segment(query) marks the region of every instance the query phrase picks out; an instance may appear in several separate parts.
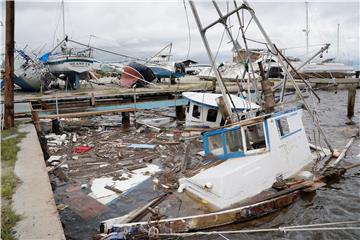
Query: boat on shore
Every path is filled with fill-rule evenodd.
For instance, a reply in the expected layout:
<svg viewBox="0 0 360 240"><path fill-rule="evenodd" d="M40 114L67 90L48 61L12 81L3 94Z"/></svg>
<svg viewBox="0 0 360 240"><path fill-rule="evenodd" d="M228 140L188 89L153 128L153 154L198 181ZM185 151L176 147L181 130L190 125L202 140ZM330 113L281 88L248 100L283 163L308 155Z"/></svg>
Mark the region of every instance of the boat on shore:
<svg viewBox="0 0 360 240"><path fill-rule="evenodd" d="M42 90L40 89L46 90L50 84L55 78L51 74L44 64L40 61L32 58L22 50L16 50L15 61L14 79L14 83L19 86L22 90L27 91L34 92Z"/></svg>
<svg viewBox="0 0 360 240"><path fill-rule="evenodd" d="M148 67L139 63L135 62L132 62L123 67L123 71L120 79L120 83L121 87L130 88L135 86L138 87L143 87L156 79L156 77L153 71Z"/></svg>
<svg viewBox="0 0 360 240"><path fill-rule="evenodd" d="M171 79L176 78L180 78L185 76L185 67L183 63L179 62L179 63L172 61L172 43L169 43L157 53L144 63L144 64L152 70L156 77L159 81L162 79L167 78Z"/></svg>

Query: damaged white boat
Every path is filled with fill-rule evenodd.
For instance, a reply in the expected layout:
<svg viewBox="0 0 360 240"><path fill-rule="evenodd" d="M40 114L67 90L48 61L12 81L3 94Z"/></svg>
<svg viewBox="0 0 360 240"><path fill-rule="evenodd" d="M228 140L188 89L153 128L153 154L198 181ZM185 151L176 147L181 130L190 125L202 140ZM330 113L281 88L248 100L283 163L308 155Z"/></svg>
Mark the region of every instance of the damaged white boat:
<svg viewBox="0 0 360 240"><path fill-rule="evenodd" d="M185 124L187 126L215 127L223 126L225 124L225 120L220 110L218 104L219 99L223 94L208 93L190 92L185 92L181 95L189 101L187 109L185 113L186 117ZM236 112L245 113L248 111L259 109L259 105L234 95L229 95L233 104L231 107L232 112Z"/></svg>
<svg viewBox="0 0 360 240"><path fill-rule="evenodd" d="M227 125L221 127L217 126L210 130L202 133L203 146L205 158L202 166L179 179L178 191L173 193L173 199L169 198L158 204L158 208L161 213L154 211L153 204L128 214L134 217L139 215L139 211L148 213L135 221L124 218L112 219L102 222L102 232L120 233L124 236L134 236L141 235L151 238L153 232L163 236L176 236L171 234L198 230L216 227L241 221L245 221L268 214L291 204L300 196L301 191L313 191L326 184L321 181L323 172L308 172L306 167L310 166L314 159L310 148L319 149L309 144L302 119L303 111L302 107L286 107L282 99L276 106L274 94L260 62L259 67L261 78L262 93L253 98L258 105L252 103L252 99L247 100L235 98L228 93L220 72L217 68L214 58L205 34L206 30L218 23L223 24L233 44L237 46L226 23L227 18L241 10L246 10L261 32L271 52L278 53L277 49L264 30L254 12L245 0L241 6L235 4L235 9L223 16L216 1L212 2L219 15L219 19L207 27L203 27L193 1L189 2L222 94L217 95L200 93L186 93L182 95L190 101L190 106L187 113L196 118L212 116L218 124L218 112L209 115L209 109L219 109ZM279 57L278 61L294 86L297 94L296 102L300 100L328 147L326 151L327 159L322 169L327 166L332 159L333 150L313 113L314 111L306 101L290 72L285 66L285 60ZM257 115L249 115L243 120L240 115L232 111L240 106L239 110L255 110ZM179 206L175 207L173 202L180 202ZM179 209L185 204L183 213ZM247 50L246 38L243 38ZM283 188L276 187L283 183ZM242 26L241 19L237 18ZM179 210L174 213L174 208ZM221 101L216 101L221 97Z"/></svg>
<svg viewBox="0 0 360 240"><path fill-rule="evenodd" d="M288 178L299 172L302 168L313 160L303 124L301 119L302 115L302 109L296 109L284 112L279 112L269 115L243 121L230 126L226 126L220 129L204 133L203 137L205 156L212 158L217 158L225 161L213 167L204 170L192 177L180 179L179 192L186 191L209 203L213 208L220 209L228 208L233 204L238 203L257 194L270 187L279 178Z"/></svg>

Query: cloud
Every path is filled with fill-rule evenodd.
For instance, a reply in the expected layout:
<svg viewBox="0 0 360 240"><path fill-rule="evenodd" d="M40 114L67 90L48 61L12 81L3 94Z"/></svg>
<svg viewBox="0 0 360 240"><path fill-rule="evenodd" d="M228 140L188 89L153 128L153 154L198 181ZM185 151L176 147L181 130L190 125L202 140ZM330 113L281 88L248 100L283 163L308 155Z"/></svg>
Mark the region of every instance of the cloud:
<svg viewBox="0 0 360 240"><path fill-rule="evenodd" d="M97 37L91 37L91 44L96 46L139 57L146 57L156 52L168 43L173 41L173 54L176 59L184 59L188 50L188 31L185 11L182 0L164 1L79 1L66 1L65 8L66 31L68 35L77 40L85 43L89 42L90 34ZM326 2L314 1L309 3L310 29L310 45L328 42L332 45L327 57L336 56L336 38L337 24L340 23L340 57L345 60L359 61L359 1L345 2L339 0ZM289 48L286 54L303 57L305 53L305 35L302 31L305 27L305 4L301 1L282 1L278 2L268 1L249 1L268 34L278 47ZM39 49L50 50L58 39L62 38L62 26L60 16L61 11L60 2L42 2L16 1L16 28L15 37L18 45L23 46L27 44L33 49ZM207 61L207 56L204 48L188 2L186 2L186 6L190 24L191 38L191 48L190 57L202 61ZM204 26L217 18L217 14L211 3L206 1L197 1L196 5ZM217 51L223 31L221 25L206 33L214 53ZM219 61L230 61L232 47L230 43L226 35L219 51ZM260 33L255 27L252 22L247 32L250 39L264 41ZM232 31L236 37L238 29L236 16L231 17ZM225 13L227 9L226 1L219 1L220 9ZM116 59L116 56L97 54L103 59ZM261 44L249 43L251 47L265 47ZM316 51L320 46L314 46L310 51ZM232 1L229 1L229 7L233 8ZM299 46L304 48L290 48ZM2 2L2 8L6 5ZM4 17L0 20L5 22ZM251 18L245 17L246 21Z"/></svg>

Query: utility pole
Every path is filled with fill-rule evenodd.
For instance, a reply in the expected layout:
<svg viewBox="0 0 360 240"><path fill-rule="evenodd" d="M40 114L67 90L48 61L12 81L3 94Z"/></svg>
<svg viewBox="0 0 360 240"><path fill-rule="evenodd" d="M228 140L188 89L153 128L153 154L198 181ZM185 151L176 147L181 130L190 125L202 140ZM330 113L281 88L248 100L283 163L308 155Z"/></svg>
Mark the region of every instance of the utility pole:
<svg viewBox="0 0 360 240"><path fill-rule="evenodd" d="M7 0L6 3L6 22L5 51L5 79L4 102L5 110L4 117L4 125L5 129L8 129L14 127L14 0Z"/></svg>

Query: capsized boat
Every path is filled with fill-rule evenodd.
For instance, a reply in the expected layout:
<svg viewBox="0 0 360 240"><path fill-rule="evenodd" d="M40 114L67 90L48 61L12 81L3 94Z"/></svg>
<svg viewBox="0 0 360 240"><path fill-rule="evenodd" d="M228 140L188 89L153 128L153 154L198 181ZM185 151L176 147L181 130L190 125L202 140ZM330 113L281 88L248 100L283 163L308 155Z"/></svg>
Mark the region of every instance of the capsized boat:
<svg viewBox="0 0 360 240"><path fill-rule="evenodd" d="M154 80L156 79L156 77L152 70L148 67L139 63L135 62L131 62L123 68L123 72L120 79L120 84L122 87L129 88L134 86L138 87L142 87L148 84Z"/></svg>
<svg viewBox="0 0 360 240"><path fill-rule="evenodd" d="M42 88L45 90L55 78L51 74L44 64L40 61L36 59L33 59L27 54L22 50L16 50L15 61L14 79L14 83L19 86L22 90L27 91L38 91Z"/></svg>

